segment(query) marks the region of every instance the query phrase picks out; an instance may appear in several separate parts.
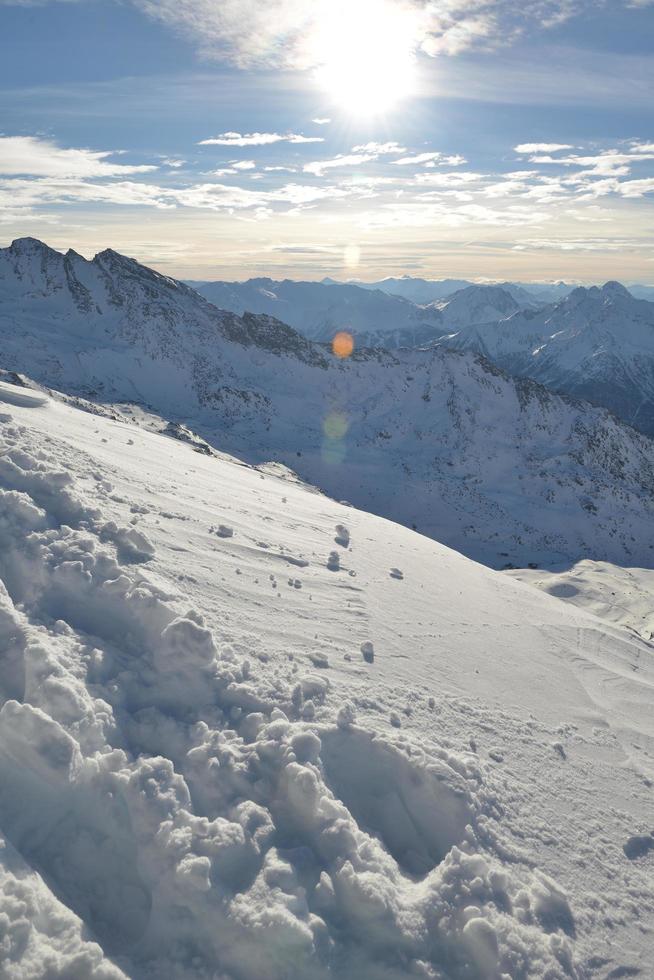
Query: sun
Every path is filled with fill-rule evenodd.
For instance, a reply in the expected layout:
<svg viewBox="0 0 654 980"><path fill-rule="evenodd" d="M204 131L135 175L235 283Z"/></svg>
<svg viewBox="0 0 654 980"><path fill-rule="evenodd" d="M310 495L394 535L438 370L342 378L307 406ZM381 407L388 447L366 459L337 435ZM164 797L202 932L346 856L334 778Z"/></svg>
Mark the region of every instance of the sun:
<svg viewBox="0 0 654 980"><path fill-rule="evenodd" d="M317 65L317 80L333 102L343 110L357 116L372 116L386 113L413 92L415 85L415 53L418 42L419 15L414 7L408 7L399 0L331 0L318 20L313 40L313 56Z"/></svg>

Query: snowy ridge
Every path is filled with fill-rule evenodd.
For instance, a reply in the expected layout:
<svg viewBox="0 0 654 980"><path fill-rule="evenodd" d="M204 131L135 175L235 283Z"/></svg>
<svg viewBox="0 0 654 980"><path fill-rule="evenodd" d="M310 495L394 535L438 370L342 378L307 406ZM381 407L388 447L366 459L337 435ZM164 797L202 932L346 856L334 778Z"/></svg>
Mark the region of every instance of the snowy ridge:
<svg viewBox="0 0 654 980"><path fill-rule="evenodd" d="M654 741L646 687L654 682L649 648L554 600L503 579L426 539L248 467L202 455L139 428L53 403L16 404L3 386L0 433L0 633L8 653L0 663L0 834L7 842L2 854L0 971L18 980L49 975L87 980L214 980L381 980L518 977L562 980L641 968L649 953L638 923L654 906L645 830L650 791L631 766L652 772ZM588 843L588 823L597 817L595 779L620 806L605 826L601 860ZM570 851L585 855L580 867L570 867ZM574 785L575 812L564 805ZM616 926L605 942L607 916Z"/></svg>
<svg viewBox="0 0 654 980"><path fill-rule="evenodd" d="M360 283L274 281L270 279L252 279L243 283L214 282L193 284L201 295L220 308L242 315L247 311L274 316L289 324L302 335L315 341L331 341L337 332L345 330L354 335L358 347L382 347L388 349L424 346L439 338L445 330L453 330L506 317L522 309L539 308L545 304L523 289L512 284L480 285L447 281L447 295L437 289L438 301L433 301L433 290L426 290L430 300L422 303L393 292L390 286L377 288ZM387 280L390 285L404 280Z"/></svg>
<svg viewBox="0 0 654 980"><path fill-rule="evenodd" d="M654 555L650 532L654 503L654 450L651 442L597 409L553 395L531 382L512 380L474 354L449 353L441 349L392 352L361 350L344 362L272 318L222 313L191 290L113 253L103 253L92 262L63 256L28 241L0 254L0 331L3 366L58 389L103 403L130 402L146 407L168 421L188 426L210 445L256 463L278 461L333 496L410 526L495 567L551 562L588 557L648 567ZM66 261L88 293L81 310Z"/></svg>
<svg viewBox="0 0 654 980"><path fill-rule="evenodd" d="M499 286L486 286L472 285L435 304L442 314L444 325L449 329L459 329L481 323L503 319L515 313L525 305L517 302L509 291ZM538 305L533 303L527 305Z"/></svg>
<svg viewBox="0 0 654 980"><path fill-rule="evenodd" d="M601 288L576 288L562 301L538 311L522 311L506 318L466 328L440 341L450 348L477 351L512 373L539 381L551 388L602 405L631 425L649 435L654 435L654 303L634 298L626 288L617 282L608 282Z"/></svg>
<svg viewBox="0 0 654 980"><path fill-rule="evenodd" d="M417 346L430 342L441 334L444 324L437 307L424 308L406 299L378 290L368 290L354 284L282 281L267 279L253 279L243 283L214 282L197 284L198 292L218 307L241 315L246 312L271 315L287 323L304 336L312 340L330 342L337 332L346 330L356 338L358 346L383 347Z"/></svg>
<svg viewBox="0 0 654 980"><path fill-rule="evenodd" d="M356 285L366 289L378 289L388 293L404 297L419 305L425 305L435 303L476 284L467 280L439 279L428 280L409 276L404 276L399 278L389 277L379 281L370 283L355 281ZM496 284L513 296L521 305L530 306L535 303L547 303L560 299L572 290L574 286L564 283L517 283L505 282ZM639 287L645 290L649 287Z"/></svg>

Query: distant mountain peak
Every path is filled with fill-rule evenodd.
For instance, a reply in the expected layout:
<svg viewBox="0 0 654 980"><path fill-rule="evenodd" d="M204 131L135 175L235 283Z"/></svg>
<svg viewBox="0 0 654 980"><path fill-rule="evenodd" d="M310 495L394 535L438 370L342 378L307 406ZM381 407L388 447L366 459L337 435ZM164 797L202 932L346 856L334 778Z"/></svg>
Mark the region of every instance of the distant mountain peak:
<svg viewBox="0 0 654 980"><path fill-rule="evenodd" d="M632 295L626 287L617 281L608 281L602 288L602 293L614 296L621 296L626 298L633 299Z"/></svg>
<svg viewBox="0 0 654 980"><path fill-rule="evenodd" d="M32 237L27 236L13 240L10 247L11 251L15 254L33 254L43 252L54 254L60 254L40 240Z"/></svg>

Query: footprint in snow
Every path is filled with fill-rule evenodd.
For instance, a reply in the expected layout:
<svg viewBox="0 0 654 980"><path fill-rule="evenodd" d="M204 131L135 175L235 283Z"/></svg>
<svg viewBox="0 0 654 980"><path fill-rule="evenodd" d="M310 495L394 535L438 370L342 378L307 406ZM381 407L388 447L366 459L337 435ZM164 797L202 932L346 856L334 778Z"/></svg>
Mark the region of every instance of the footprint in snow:
<svg viewBox="0 0 654 980"><path fill-rule="evenodd" d="M361 644L361 651L363 658L366 663L371 664L374 662L374 645L370 642L365 642Z"/></svg>
<svg viewBox="0 0 654 980"><path fill-rule="evenodd" d="M402 571L396 568L391 568L390 573L390 577L399 580L404 580L404 575Z"/></svg>
<svg viewBox="0 0 654 980"><path fill-rule="evenodd" d="M329 556L327 563L328 570L336 572L340 570L340 558L338 552L332 551Z"/></svg>
<svg viewBox="0 0 654 980"><path fill-rule="evenodd" d="M350 533L348 528L344 525L339 524L335 526L336 535L334 539L336 544L337 544L344 548L349 547L350 541Z"/></svg>
<svg viewBox="0 0 654 980"><path fill-rule="evenodd" d="M215 532L218 537L225 538L232 538L234 533L233 528L220 524Z"/></svg>
<svg viewBox="0 0 654 980"><path fill-rule="evenodd" d="M626 856L630 860L635 860L646 856L652 850L654 850L654 834L648 834L631 836L623 846L623 850Z"/></svg>

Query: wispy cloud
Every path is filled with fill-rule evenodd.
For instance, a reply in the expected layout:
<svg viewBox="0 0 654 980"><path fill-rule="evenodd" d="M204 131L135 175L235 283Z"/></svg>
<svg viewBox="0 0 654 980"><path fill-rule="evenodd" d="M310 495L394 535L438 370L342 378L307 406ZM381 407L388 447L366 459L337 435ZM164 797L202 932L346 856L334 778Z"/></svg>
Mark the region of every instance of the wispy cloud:
<svg viewBox="0 0 654 980"><path fill-rule="evenodd" d="M439 152L425 152L404 157L392 162L397 166L428 166L442 165L457 166L467 163L466 158L460 155L445 155Z"/></svg>
<svg viewBox="0 0 654 980"><path fill-rule="evenodd" d="M374 153L353 153L348 155L340 155L330 159L310 162L303 166L304 172L318 177L323 175L325 171L336 168L355 167L374 161L378 159L378 154Z"/></svg>
<svg viewBox="0 0 654 980"><path fill-rule="evenodd" d="M219 3L214 0L131 0L148 14L193 38L198 44L203 54L229 60L242 67L262 65L298 69L314 68L319 64L320 36L329 25L347 20L348 4L338 0L223 0ZM598 0L541 0L519 5L512 0L379 0L402 13L410 24L413 50L436 56L442 54L454 55L475 46L501 46L530 31L550 29L575 16L593 10ZM626 8L646 7L653 0L615 0Z"/></svg>
<svg viewBox="0 0 654 980"><path fill-rule="evenodd" d="M87 149L61 148L52 141L30 136L0 136L0 174L5 175L72 178L115 177L150 172L158 168L153 165L130 165L113 161L109 159L119 154L119 151L94 151Z"/></svg>
<svg viewBox="0 0 654 980"><path fill-rule="evenodd" d="M574 147L568 144L546 143L524 143L514 147L516 153L523 155L543 153L548 154L573 149Z"/></svg>
<svg viewBox="0 0 654 980"><path fill-rule="evenodd" d="M374 154L378 156L399 154L406 153L406 148L394 141L386 142L385 143L372 141L364 144L357 145L352 148L352 153L367 153Z"/></svg>
<svg viewBox="0 0 654 980"><path fill-rule="evenodd" d="M204 146L217 145L221 146L242 147L264 146L284 142L295 144L301 144L320 143L325 141L323 137L311 137L300 134L257 133L243 134L236 132L226 132L218 136L200 141L198 145Z"/></svg>

